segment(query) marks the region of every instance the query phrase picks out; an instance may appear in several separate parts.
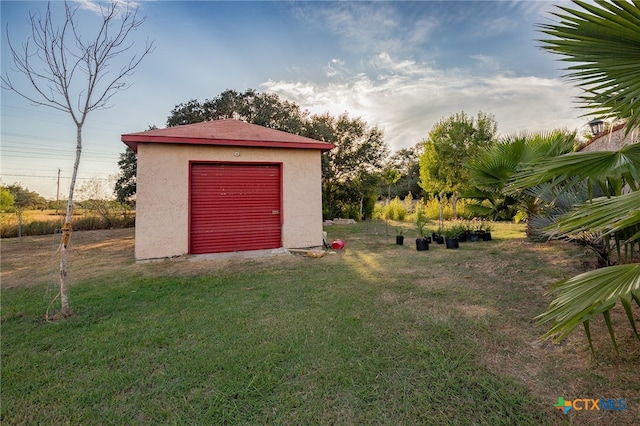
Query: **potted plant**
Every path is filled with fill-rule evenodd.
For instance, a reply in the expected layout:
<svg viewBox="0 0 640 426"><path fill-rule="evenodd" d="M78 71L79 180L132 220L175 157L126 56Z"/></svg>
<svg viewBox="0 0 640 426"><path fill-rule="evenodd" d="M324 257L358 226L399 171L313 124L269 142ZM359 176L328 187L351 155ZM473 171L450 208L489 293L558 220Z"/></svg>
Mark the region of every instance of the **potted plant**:
<svg viewBox="0 0 640 426"><path fill-rule="evenodd" d="M454 229L457 233L457 237L458 235L459 242L466 242L468 239L470 224L466 221L457 221L453 226Z"/></svg>
<svg viewBox="0 0 640 426"><path fill-rule="evenodd" d="M476 227L476 229L474 233L478 236L478 240L486 241L491 240L491 236L490 232L492 228L485 220L482 220Z"/></svg>
<svg viewBox="0 0 640 426"><path fill-rule="evenodd" d="M470 242L475 242L479 241L480 237L479 236L479 231L481 230L482 224L478 220L474 218L469 224L468 234Z"/></svg>
<svg viewBox="0 0 640 426"><path fill-rule="evenodd" d="M461 230L455 227L449 227L451 228L444 229L443 232L445 243L447 249L455 249L459 248L459 240L458 236Z"/></svg>
<svg viewBox="0 0 640 426"><path fill-rule="evenodd" d="M416 226L419 236L416 240L416 251L422 251L429 249L430 238L426 237L427 232L426 225L428 220L421 208L416 209L416 218L415 220Z"/></svg>
<svg viewBox="0 0 640 426"><path fill-rule="evenodd" d="M440 233L433 232L432 235L433 241L438 244L444 244L444 238L442 234Z"/></svg>
<svg viewBox="0 0 640 426"><path fill-rule="evenodd" d="M488 241L492 240L491 230L494 228L490 225L485 225L484 228L484 232L482 235L483 242L484 241Z"/></svg>
<svg viewBox="0 0 640 426"><path fill-rule="evenodd" d="M403 245L404 239L403 231L400 229L398 229L396 235L396 244L399 245Z"/></svg>

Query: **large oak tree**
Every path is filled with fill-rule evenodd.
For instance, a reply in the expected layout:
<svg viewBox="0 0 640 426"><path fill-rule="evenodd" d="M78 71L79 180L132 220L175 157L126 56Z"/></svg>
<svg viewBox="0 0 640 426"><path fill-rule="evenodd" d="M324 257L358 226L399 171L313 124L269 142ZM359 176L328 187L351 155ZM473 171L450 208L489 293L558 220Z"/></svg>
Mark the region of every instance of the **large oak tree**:
<svg viewBox="0 0 640 426"><path fill-rule="evenodd" d="M346 112L337 117L327 113L312 116L293 102L281 99L276 93L260 93L248 88L244 93L228 89L212 99L208 99L203 102L193 99L175 106L167 120L167 127L218 119L236 118L251 123L335 144L335 149L322 155L323 207L323 215L328 218L344 215L352 215L353 211L364 213L364 205L371 205L370 200L377 198L378 173L382 171L388 152L383 133L378 127L370 127L362 118L350 118Z"/></svg>

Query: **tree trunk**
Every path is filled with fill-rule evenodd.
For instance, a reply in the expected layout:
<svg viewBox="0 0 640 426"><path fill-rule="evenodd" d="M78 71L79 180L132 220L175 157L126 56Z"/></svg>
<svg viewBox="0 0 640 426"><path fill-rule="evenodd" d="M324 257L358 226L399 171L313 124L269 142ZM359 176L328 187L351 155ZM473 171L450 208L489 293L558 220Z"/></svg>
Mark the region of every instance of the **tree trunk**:
<svg viewBox="0 0 640 426"><path fill-rule="evenodd" d="M23 216L23 209L24 208L20 207L17 209L18 227L18 237L19 241L22 241L21 237L22 237Z"/></svg>
<svg viewBox="0 0 640 426"><path fill-rule="evenodd" d="M69 287L67 282L68 268L68 247L70 242L72 230L71 222L73 209L73 201L74 191L80 160L82 148L82 124L77 124L77 137L76 154L70 186L65 219L65 222L62 228L62 239L60 249L61 253L60 266L60 285L61 313L64 318L72 314L69 301Z"/></svg>
<svg viewBox="0 0 640 426"><path fill-rule="evenodd" d="M452 211L452 219L456 220L457 218L457 193L454 192L451 197Z"/></svg>

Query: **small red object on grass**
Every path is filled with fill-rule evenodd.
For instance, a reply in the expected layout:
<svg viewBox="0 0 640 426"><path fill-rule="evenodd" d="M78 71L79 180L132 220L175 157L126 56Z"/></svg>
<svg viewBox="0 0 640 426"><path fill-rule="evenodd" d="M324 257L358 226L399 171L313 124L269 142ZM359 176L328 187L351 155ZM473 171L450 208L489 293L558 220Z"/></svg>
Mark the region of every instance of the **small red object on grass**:
<svg viewBox="0 0 640 426"><path fill-rule="evenodd" d="M333 250L334 249L338 250L344 248L345 244L343 240L338 239L333 241L331 246Z"/></svg>

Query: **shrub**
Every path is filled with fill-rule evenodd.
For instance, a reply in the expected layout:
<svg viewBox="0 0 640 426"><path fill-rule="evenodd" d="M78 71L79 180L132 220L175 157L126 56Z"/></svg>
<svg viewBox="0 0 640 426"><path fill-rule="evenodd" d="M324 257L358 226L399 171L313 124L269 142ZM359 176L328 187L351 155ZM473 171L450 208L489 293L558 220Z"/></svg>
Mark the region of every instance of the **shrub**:
<svg viewBox="0 0 640 426"><path fill-rule="evenodd" d="M403 221L407 219L408 211L407 204L399 199L399 197L394 197L388 204L384 206L379 210L379 217L383 219Z"/></svg>
<svg viewBox="0 0 640 426"><path fill-rule="evenodd" d="M425 207L425 213L429 219L438 220L440 213L440 203L438 199L434 197L431 197L424 203ZM476 216L473 213L467 206L472 202L466 199L458 199L456 207L457 209L457 217L463 219L470 219ZM443 220L449 220L453 219L453 210L451 202L447 197L442 197L443 209Z"/></svg>
<svg viewBox="0 0 640 426"><path fill-rule="evenodd" d="M353 219L360 222L361 218L360 208L358 205L352 204L348 204L341 209L341 212L340 217L342 218L346 218Z"/></svg>

